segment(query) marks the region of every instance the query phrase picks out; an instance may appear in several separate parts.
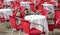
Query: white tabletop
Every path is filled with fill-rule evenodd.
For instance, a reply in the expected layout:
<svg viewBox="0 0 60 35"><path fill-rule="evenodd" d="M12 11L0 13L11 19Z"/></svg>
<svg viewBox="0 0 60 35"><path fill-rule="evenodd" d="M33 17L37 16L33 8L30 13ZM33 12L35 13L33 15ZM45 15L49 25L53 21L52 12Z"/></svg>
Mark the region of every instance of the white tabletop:
<svg viewBox="0 0 60 35"><path fill-rule="evenodd" d="M12 9L0 9L0 13L3 13L6 19L7 19L10 17L8 16L14 14L12 13Z"/></svg>
<svg viewBox="0 0 60 35"><path fill-rule="evenodd" d="M22 6L24 6L29 9L30 9L30 3L32 2L20 2L21 7Z"/></svg>
<svg viewBox="0 0 60 35"><path fill-rule="evenodd" d="M28 1L24 2L19 2L22 3L32 3L30 2L26 2Z"/></svg>
<svg viewBox="0 0 60 35"><path fill-rule="evenodd" d="M49 4L45 3L47 4L42 4L40 5L47 6L52 6L52 4Z"/></svg>
<svg viewBox="0 0 60 35"><path fill-rule="evenodd" d="M0 12L7 11L11 11L11 9L0 9Z"/></svg>
<svg viewBox="0 0 60 35"><path fill-rule="evenodd" d="M54 6L51 4L47 4L49 3L45 4L47 3L43 4L40 4L44 6L44 9L50 10L48 11L54 13L55 11L54 10Z"/></svg>
<svg viewBox="0 0 60 35"><path fill-rule="evenodd" d="M29 15L24 18L27 20L36 20L45 18L45 16L39 15Z"/></svg>
<svg viewBox="0 0 60 35"><path fill-rule="evenodd" d="M45 16L39 15L27 15L29 16L25 16L25 20L29 20L31 23L31 27L29 28L35 28L41 30L43 30L43 28L40 26L39 25L42 25L44 28L44 31L48 34L49 30L48 31L48 26ZM39 24L37 25L34 24Z"/></svg>

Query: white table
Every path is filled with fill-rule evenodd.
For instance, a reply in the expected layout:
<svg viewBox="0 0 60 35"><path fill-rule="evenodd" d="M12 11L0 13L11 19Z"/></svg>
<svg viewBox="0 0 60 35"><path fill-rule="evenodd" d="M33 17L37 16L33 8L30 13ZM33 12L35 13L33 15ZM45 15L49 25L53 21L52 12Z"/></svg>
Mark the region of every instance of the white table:
<svg viewBox="0 0 60 35"><path fill-rule="evenodd" d="M16 1L14 0L4 0L4 4L7 5L5 4L10 5L10 1Z"/></svg>
<svg viewBox="0 0 60 35"><path fill-rule="evenodd" d="M20 2L21 7L22 6L24 6L29 9L30 9L30 4L29 6L30 2Z"/></svg>
<svg viewBox="0 0 60 35"><path fill-rule="evenodd" d="M39 25L42 25L44 27L44 30L46 33L48 35L49 29L48 31L48 26L45 16L39 15L27 15L29 16L25 16L25 20L29 20L31 23L31 27L29 28L35 28L39 30L43 30L43 28ZM34 24L35 22L36 24L37 25Z"/></svg>
<svg viewBox="0 0 60 35"><path fill-rule="evenodd" d="M13 14L11 9L0 9L0 13L3 13L6 19L9 19L9 15L12 15Z"/></svg>
<svg viewBox="0 0 60 35"><path fill-rule="evenodd" d="M50 10L48 11L54 13L54 6L52 4L48 4L47 3L43 4L40 4L44 6L44 9Z"/></svg>

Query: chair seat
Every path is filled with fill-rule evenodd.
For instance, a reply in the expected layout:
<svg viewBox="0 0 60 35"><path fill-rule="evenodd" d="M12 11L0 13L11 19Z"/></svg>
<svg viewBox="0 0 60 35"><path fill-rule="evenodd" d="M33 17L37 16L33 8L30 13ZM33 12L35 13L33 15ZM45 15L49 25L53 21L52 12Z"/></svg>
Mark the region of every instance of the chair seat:
<svg viewBox="0 0 60 35"><path fill-rule="evenodd" d="M33 30L32 28L30 33L32 34L36 33L36 34L40 33L38 34L42 33L41 30L38 30L33 28Z"/></svg>
<svg viewBox="0 0 60 35"><path fill-rule="evenodd" d="M53 24L48 24L49 31L53 31L55 27L55 25Z"/></svg>
<svg viewBox="0 0 60 35"><path fill-rule="evenodd" d="M0 18L0 21L3 22L5 21L5 18Z"/></svg>

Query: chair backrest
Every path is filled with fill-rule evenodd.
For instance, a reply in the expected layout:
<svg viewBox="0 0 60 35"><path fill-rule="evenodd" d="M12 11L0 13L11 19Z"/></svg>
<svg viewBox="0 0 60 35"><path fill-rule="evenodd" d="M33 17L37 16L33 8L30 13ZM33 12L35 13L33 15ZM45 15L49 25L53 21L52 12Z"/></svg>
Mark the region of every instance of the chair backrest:
<svg viewBox="0 0 60 35"><path fill-rule="evenodd" d="M60 10L60 3L58 3L58 7Z"/></svg>
<svg viewBox="0 0 60 35"><path fill-rule="evenodd" d="M43 6L42 5L38 5L38 10L41 11L43 10Z"/></svg>
<svg viewBox="0 0 60 35"><path fill-rule="evenodd" d="M26 8L23 6L22 6L18 9L20 9L20 17L23 18L24 18Z"/></svg>
<svg viewBox="0 0 60 35"><path fill-rule="evenodd" d="M50 3L52 1L50 0L46 0L47 3Z"/></svg>
<svg viewBox="0 0 60 35"><path fill-rule="evenodd" d="M48 12L50 11L46 10L44 10L40 13L46 17L47 20L48 18Z"/></svg>
<svg viewBox="0 0 60 35"><path fill-rule="evenodd" d="M4 14L2 13L0 13L0 22L4 22L6 20Z"/></svg>
<svg viewBox="0 0 60 35"><path fill-rule="evenodd" d="M0 9L3 8L4 8L4 0L0 0Z"/></svg>
<svg viewBox="0 0 60 35"><path fill-rule="evenodd" d="M49 11L47 10L42 10L41 14L42 12L42 15L47 16Z"/></svg>
<svg viewBox="0 0 60 35"><path fill-rule="evenodd" d="M26 20L21 20L21 22L24 33L29 34L30 32L30 22Z"/></svg>
<svg viewBox="0 0 60 35"><path fill-rule="evenodd" d="M35 5L34 4L30 4L30 8L32 12L36 12L35 7Z"/></svg>
<svg viewBox="0 0 60 35"><path fill-rule="evenodd" d="M20 2L15 2L11 1L11 8L15 8L13 9L20 7Z"/></svg>
<svg viewBox="0 0 60 35"><path fill-rule="evenodd" d="M19 8L20 6L20 2L15 2L15 8Z"/></svg>
<svg viewBox="0 0 60 35"><path fill-rule="evenodd" d="M60 11L56 11L54 14L54 20L56 24L57 20L59 20L57 24L60 24L60 19L59 21L60 15Z"/></svg>
<svg viewBox="0 0 60 35"><path fill-rule="evenodd" d="M13 11L13 16L16 16L17 12L17 9Z"/></svg>
<svg viewBox="0 0 60 35"><path fill-rule="evenodd" d="M28 0L23 0L23 2L26 2Z"/></svg>
<svg viewBox="0 0 60 35"><path fill-rule="evenodd" d="M29 2L34 3L34 0L29 0Z"/></svg>
<svg viewBox="0 0 60 35"><path fill-rule="evenodd" d="M36 0L36 5L39 5L44 3L44 0Z"/></svg>
<svg viewBox="0 0 60 35"><path fill-rule="evenodd" d="M56 2L51 2L49 3L55 6Z"/></svg>
<svg viewBox="0 0 60 35"><path fill-rule="evenodd" d="M15 29L16 29L16 25L17 27L16 22L16 18L13 16L8 16L11 18L9 20L12 28Z"/></svg>
<svg viewBox="0 0 60 35"><path fill-rule="evenodd" d="M11 2L11 8L14 8L15 10L15 2L11 1L10 4Z"/></svg>

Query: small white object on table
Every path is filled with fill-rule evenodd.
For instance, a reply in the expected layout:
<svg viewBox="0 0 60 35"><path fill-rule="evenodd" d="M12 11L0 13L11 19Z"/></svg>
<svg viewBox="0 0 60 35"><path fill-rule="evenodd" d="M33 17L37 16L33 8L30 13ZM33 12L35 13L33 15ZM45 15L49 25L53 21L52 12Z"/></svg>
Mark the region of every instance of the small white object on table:
<svg viewBox="0 0 60 35"><path fill-rule="evenodd" d="M26 2L28 1L24 2L20 2L21 7L22 6L24 6L29 9L30 9L30 5L29 7L30 2Z"/></svg>
<svg viewBox="0 0 60 35"><path fill-rule="evenodd" d="M45 31L47 35L48 35L49 29L48 31L48 26L45 16L39 15L27 15L29 16L25 16L25 20L29 20L31 23L31 27L29 28L35 28L39 30L43 30L41 26L40 26L41 24L44 28L44 33ZM34 25L35 22L37 25Z"/></svg>
<svg viewBox="0 0 60 35"><path fill-rule="evenodd" d="M51 4L46 3L44 4L40 4L44 6L44 9L50 10L48 11L54 13L54 6Z"/></svg>
<svg viewBox="0 0 60 35"><path fill-rule="evenodd" d="M3 13L6 19L9 19L9 15L12 15L13 14L11 9L0 9L0 13Z"/></svg>

